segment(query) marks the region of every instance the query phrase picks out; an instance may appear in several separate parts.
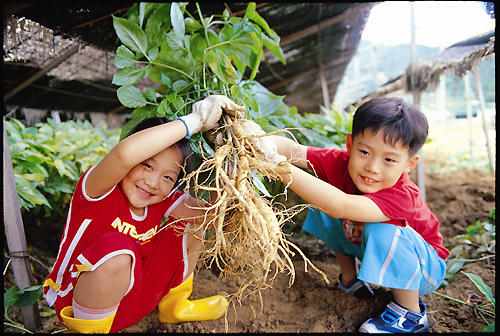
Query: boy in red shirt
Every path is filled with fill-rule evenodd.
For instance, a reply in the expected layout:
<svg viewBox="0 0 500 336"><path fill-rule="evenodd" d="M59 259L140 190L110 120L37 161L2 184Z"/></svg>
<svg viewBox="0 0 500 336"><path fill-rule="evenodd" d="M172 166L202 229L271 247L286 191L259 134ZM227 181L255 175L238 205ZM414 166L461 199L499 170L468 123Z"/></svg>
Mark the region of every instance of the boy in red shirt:
<svg viewBox="0 0 500 336"><path fill-rule="evenodd" d="M428 134L428 124L424 115L413 106L406 104L401 98L378 98L367 102L358 108L354 115L352 133L346 137L346 149L325 149L303 146L285 137L269 136L280 154L286 156L295 166L290 175L282 175L282 181L316 209L311 209L302 228L321 239L334 250L341 269L339 289L359 298L374 295L367 282L391 288L395 299L379 317L370 319L361 326L360 331L377 333L424 332L429 328L425 306L418 296L428 294L439 287L446 272L445 260L450 252L443 246L437 218L424 203L417 186L409 180L408 173L417 165L419 158L417 154L425 142ZM317 173L317 178L296 167L309 168ZM355 256L362 262L358 275L355 264Z"/></svg>

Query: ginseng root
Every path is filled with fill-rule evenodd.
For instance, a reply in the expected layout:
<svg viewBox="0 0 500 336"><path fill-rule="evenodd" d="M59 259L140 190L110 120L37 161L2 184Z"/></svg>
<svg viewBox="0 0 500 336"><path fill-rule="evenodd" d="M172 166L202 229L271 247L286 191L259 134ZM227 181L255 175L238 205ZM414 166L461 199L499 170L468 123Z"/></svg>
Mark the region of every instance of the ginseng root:
<svg viewBox="0 0 500 336"><path fill-rule="evenodd" d="M229 300L237 299L240 303L243 298L264 288L271 287L278 272L287 272L290 276L289 286L292 286L295 276L295 269L291 258L294 254L291 247L304 258L306 271L308 264L324 277L325 282L330 283L325 274L311 263L298 247L287 240L282 230L283 224L305 207L296 207L278 210L270 201L259 195L253 183L254 174L249 174L251 170L271 180L276 180L279 174L286 174L291 172L289 161L276 164L268 162L254 147L248 136L243 136L242 126L239 120L227 116L225 128L226 138L224 144L216 148L214 156L206 160L200 168L187 176L187 186L193 184L196 191L205 190L216 195L205 215L203 245L203 250L200 258L207 267L211 267L214 262L223 278L235 275L240 282L239 290ZM206 181L198 184L200 172L209 172L214 178L214 186L205 185Z"/></svg>

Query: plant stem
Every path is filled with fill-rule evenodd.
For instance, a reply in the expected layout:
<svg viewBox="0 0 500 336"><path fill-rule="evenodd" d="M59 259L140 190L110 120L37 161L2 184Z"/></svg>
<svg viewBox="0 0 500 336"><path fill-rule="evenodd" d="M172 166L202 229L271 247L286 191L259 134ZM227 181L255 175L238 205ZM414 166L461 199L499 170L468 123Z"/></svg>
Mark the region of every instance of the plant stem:
<svg viewBox="0 0 500 336"><path fill-rule="evenodd" d="M196 5L197 9L200 19L202 26L203 24L204 29L204 33L206 40L208 48L209 46L210 48L210 42L208 37L207 28L207 27L204 20L202 15L201 10L198 3L196 1Z"/></svg>
<svg viewBox="0 0 500 336"><path fill-rule="evenodd" d="M137 61L137 63L148 64L150 64L163 67L176 71L185 76L193 81L197 83L199 83L196 79L192 77L183 71L177 68L170 66L166 64L154 62Z"/></svg>
<svg viewBox="0 0 500 336"><path fill-rule="evenodd" d="M452 300L462 304L467 305L467 303L458 299L453 298L443 294L439 293L435 291L431 292L433 293L446 298L450 300Z"/></svg>

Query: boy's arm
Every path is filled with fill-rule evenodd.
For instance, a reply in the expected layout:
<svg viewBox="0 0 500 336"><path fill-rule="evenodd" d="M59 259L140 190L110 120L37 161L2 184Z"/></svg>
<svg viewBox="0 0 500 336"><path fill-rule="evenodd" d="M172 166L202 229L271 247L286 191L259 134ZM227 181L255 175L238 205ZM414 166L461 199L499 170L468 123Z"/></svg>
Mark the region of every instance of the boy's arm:
<svg viewBox="0 0 500 336"><path fill-rule="evenodd" d="M94 198L104 194L121 181L134 166L155 155L174 144L187 135L210 129L220 118L223 109L228 113L235 114L244 113L245 108L237 105L227 97L220 95L212 95L194 104L192 112L186 116L182 117L183 121L177 120L146 129L133 134L119 142L98 164L88 175L85 187L87 195Z"/></svg>
<svg viewBox="0 0 500 336"><path fill-rule="evenodd" d="M276 146L278 154L285 156L288 159L292 158L291 163L299 167L304 168L308 168L307 163L307 146L302 145L286 137L282 136L271 135L266 138L272 141Z"/></svg>
<svg viewBox="0 0 500 336"><path fill-rule="evenodd" d="M178 206L173 209L170 215L175 218L183 218L188 222L193 224L198 225L202 224L205 218L206 210L211 204L202 199L199 199L188 195Z"/></svg>
<svg viewBox="0 0 500 336"><path fill-rule="evenodd" d="M335 187L317 178L298 168L292 166L291 174L281 174L281 181L286 184L290 182L289 187L303 199L308 203L333 218L342 218L362 222L380 222L390 220L380 209L373 200L363 196L347 194Z"/></svg>
<svg viewBox="0 0 500 336"><path fill-rule="evenodd" d="M113 186L117 185L134 166L155 155L164 149L172 145L187 135L187 131L182 121L177 120L168 123L146 129L131 135L118 143L97 165L89 174L85 186L85 191L91 197L98 197L110 190Z"/></svg>

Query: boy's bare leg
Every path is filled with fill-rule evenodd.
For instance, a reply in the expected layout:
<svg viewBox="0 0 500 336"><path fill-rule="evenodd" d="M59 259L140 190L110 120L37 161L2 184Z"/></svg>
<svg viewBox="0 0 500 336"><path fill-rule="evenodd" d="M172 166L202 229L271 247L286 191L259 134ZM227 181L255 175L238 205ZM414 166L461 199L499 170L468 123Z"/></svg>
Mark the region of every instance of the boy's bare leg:
<svg viewBox="0 0 500 336"><path fill-rule="evenodd" d="M356 270L355 257L353 256L347 255L343 255L335 251L335 254L337 258L341 271L342 276L341 279L343 285L346 286L357 276Z"/></svg>
<svg viewBox="0 0 500 336"><path fill-rule="evenodd" d="M419 290L407 290L391 288L394 298L397 303L405 308L420 314L419 299Z"/></svg>
<svg viewBox="0 0 500 336"><path fill-rule="evenodd" d="M126 293L130 283L130 279L132 259L130 255L122 254L111 258L91 272L82 272L75 286L74 293L74 301L83 307L95 309L104 309L112 307L118 304Z"/></svg>
<svg viewBox="0 0 500 336"><path fill-rule="evenodd" d="M186 248L188 263L188 267L187 271L186 276L183 280L184 281L188 279L194 271L197 264L197 261L201 252L202 246L201 238L203 233L202 229L198 229L194 234L186 233L187 237L186 244Z"/></svg>

